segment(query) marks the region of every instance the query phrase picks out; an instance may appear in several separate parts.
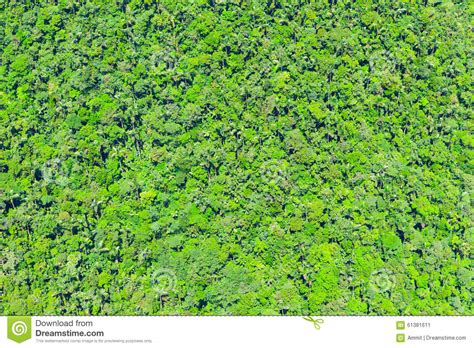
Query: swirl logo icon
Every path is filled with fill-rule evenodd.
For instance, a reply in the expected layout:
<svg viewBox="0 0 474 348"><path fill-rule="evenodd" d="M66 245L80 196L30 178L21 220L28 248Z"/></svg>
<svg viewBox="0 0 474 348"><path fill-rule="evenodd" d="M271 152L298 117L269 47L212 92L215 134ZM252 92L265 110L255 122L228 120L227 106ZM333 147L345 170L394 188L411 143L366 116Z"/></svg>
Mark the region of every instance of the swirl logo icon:
<svg viewBox="0 0 474 348"><path fill-rule="evenodd" d="M11 317L8 317L7 322L7 336L9 339L19 343L23 342L31 338L31 317L23 316L15 316Z"/></svg>
<svg viewBox="0 0 474 348"><path fill-rule="evenodd" d="M17 336L20 336L28 332L28 328L24 321L16 321L12 326L12 333Z"/></svg>
<svg viewBox="0 0 474 348"><path fill-rule="evenodd" d="M68 169L66 164L61 159L57 158L52 159L48 160L42 165L41 174L43 180L45 185L51 184L55 184L61 186L67 186L69 179Z"/></svg>
<svg viewBox="0 0 474 348"><path fill-rule="evenodd" d="M395 286L396 280L395 274L391 270L387 269L381 269L373 272L370 277L370 281L369 285L371 290L375 293L383 293L391 290Z"/></svg>
<svg viewBox="0 0 474 348"><path fill-rule="evenodd" d="M153 272L151 279L152 286L157 293L161 296L166 295L175 289L177 283L177 279L174 271L167 269L158 269Z"/></svg>

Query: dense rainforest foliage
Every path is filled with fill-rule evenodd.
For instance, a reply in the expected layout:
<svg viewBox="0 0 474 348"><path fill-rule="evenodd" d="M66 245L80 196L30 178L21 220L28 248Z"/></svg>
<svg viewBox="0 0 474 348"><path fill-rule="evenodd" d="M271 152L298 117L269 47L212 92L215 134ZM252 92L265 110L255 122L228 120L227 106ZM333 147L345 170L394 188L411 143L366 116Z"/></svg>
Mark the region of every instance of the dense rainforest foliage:
<svg viewBox="0 0 474 348"><path fill-rule="evenodd" d="M339 1L269 0L154 0L6 1L0 1L0 184L0 265L0 314L70 314L113 315L138 314L329 315L474 314L472 302L473 189L472 132L472 2L431 0Z"/></svg>

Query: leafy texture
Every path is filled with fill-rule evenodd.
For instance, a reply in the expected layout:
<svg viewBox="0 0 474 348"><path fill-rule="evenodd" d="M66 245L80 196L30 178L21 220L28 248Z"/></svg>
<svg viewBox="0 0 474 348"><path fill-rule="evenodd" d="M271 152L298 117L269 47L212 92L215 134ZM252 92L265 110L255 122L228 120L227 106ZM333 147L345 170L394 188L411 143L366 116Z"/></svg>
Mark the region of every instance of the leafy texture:
<svg viewBox="0 0 474 348"><path fill-rule="evenodd" d="M472 172L472 34L468 1L294 1L212 0L58 1L7 1L0 4L0 183L1 235L0 314L137 314L332 315L364 314L395 315L472 314L472 203L474 178Z"/></svg>

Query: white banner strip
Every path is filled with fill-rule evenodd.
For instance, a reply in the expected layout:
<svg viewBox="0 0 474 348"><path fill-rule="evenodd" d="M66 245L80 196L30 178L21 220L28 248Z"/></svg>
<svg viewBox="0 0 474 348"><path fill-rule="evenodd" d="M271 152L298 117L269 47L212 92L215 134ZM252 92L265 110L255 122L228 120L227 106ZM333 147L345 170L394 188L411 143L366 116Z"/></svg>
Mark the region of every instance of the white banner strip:
<svg viewBox="0 0 474 348"><path fill-rule="evenodd" d="M309 318L297 317L0 317L0 347L17 347L20 342L22 347L62 347L73 346L96 347L123 347L128 346L157 347L204 347L208 348L237 347L399 347L411 346L423 347L473 347L473 317L313 317Z"/></svg>

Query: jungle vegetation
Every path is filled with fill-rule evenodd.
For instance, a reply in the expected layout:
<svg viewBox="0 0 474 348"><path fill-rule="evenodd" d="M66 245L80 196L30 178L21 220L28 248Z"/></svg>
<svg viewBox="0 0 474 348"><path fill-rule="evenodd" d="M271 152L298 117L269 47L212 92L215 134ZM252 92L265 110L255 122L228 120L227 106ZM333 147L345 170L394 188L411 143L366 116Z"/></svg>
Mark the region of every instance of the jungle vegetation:
<svg viewBox="0 0 474 348"><path fill-rule="evenodd" d="M81 314L85 315L168 314L213 315L474 315L472 300L473 191L472 122L472 20L473 2L448 0L311 1L295 0L148 0L0 1L0 314Z"/></svg>

